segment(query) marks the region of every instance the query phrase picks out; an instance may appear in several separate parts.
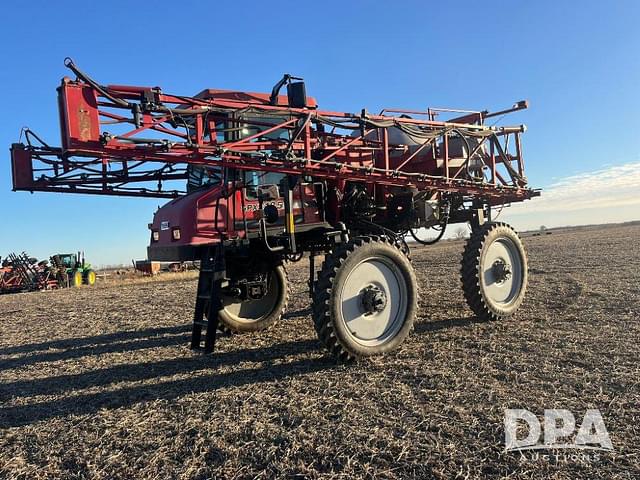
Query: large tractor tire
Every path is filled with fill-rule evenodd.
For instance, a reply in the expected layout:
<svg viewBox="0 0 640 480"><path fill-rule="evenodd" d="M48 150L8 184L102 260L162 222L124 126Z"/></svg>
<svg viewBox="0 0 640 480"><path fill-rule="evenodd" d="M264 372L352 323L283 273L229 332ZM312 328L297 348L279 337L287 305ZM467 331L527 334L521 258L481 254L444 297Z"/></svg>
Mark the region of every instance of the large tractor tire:
<svg viewBox="0 0 640 480"><path fill-rule="evenodd" d="M223 309L219 314L219 329L224 332L231 333L244 333L262 331L270 327L282 318L287 308L289 296L287 273L283 265L278 265L270 273L268 292L265 296L259 299L242 301L235 297L222 295ZM204 312L209 312L207 307Z"/></svg>
<svg viewBox="0 0 640 480"><path fill-rule="evenodd" d="M512 316L520 306L525 296L528 278L527 255L520 237L508 224L488 222L473 230L466 244L462 258L461 277L465 298L472 311L480 318L486 320L500 320Z"/></svg>
<svg viewBox="0 0 640 480"><path fill-rule="evenodd" d="M395 349L404 341L412 328L416 313L417 289L415 274L409 259L401 250L381 237L358 237L340 246L327 256L318 277L313 296L313 312L314 326L319 338L333 356L342 361L351 361L357 358L383 354Z"/></svg>
<svg viewBox="0 0 640 480"><path fill-rule="evenodd" d="M95 271L91 270L87 270L84 275L84 283L90 286L91 286L95 285L97 276L96 275Z"/></svg>
<svg viewBox="0 0 640 480"><path fill-rule="evenodd" d="M83 283L83 276L81 271L79 270L73 270L69 275L69 282L70 286L75 287L80 287Z"/></svg>

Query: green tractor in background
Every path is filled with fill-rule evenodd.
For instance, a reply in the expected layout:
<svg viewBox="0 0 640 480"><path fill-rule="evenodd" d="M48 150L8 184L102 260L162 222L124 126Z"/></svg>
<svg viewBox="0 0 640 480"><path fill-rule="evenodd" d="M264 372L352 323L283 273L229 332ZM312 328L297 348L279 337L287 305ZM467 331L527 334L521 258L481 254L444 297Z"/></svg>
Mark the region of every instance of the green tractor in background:
<svg viewBox="0 0 640 480"><path fill-rule="evenodd" d="M85 262L84 252L78 252L76 253L65 254L61 253L55 254L50 259L53 266L57 271L57 277L59 284L69 287L78 287L84 284L92 286L96 283L96 274L91 265Z"/></svg>

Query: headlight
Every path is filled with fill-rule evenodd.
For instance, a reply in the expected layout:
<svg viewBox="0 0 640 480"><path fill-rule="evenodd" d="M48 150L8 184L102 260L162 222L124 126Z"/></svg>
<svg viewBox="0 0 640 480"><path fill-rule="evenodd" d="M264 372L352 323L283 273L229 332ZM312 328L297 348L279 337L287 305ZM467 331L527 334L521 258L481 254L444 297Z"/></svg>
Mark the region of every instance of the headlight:
<svg viewBox="0 0 640 480"><path fill-rule="evenodd" d="M176 228L172 229L172 236L173 240L180 240L181 236L181 233L179 228Z"/></svg>
<svg viewBox="0 0 640 480"><path fill-rule="evenodd" d="M159 241L159 231L155 230L153 231L152 232L152 240L155 242Z"/></svg>

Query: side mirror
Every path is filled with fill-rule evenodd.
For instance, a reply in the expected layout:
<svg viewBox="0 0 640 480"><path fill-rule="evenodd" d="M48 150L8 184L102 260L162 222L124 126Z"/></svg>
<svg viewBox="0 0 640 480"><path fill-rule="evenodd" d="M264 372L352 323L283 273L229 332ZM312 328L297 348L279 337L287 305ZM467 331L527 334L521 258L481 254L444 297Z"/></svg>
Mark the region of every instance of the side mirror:
<svg viewBox="0 0 640 480"><path fill-rule="evenodd" d="M302 80L297 82L292 82L287 85L287 89L288 103L290 107L297 108L305 108L307 105L307 100L305 84Z"/></svg>
<svg viewBox="0 0 640 480"><path fill-rule="evenodd" d="M278 186L274 184L267 184L265 185L258 185L257 190L257 196L260 201L274 201L280 197Z"/></svg>

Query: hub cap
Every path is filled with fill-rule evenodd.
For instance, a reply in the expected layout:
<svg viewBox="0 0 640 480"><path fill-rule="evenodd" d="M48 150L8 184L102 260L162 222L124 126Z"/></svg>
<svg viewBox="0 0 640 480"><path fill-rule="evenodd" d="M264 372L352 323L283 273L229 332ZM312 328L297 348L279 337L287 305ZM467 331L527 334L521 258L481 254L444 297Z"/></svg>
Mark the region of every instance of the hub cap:
<svg viewBox="0 0 640 480"><path fill-rule="evenodd" d="M383 290L375 286L371 285L362 290L360 294L361 305L366 315L383 311L385 309L387 302L387 297Z"/></svg>
<svg viewBox="0 0 640 480"><path fill-rule="evenodd" d="M399 269L392 260L385 257L373 257L362 261L350 271L339 294L341 316L352 338L358 343L365 346L374 346L383 344L393 338L403 326L407 311L407 285L404 277Z"/></svg>
<svg viewBox="0 0 640 480"><path fill-rule="evenodd" d="M495 279L496 283L500 283L503 282L511 277L511 266L505 263L502 259L498 259L493 263L492 268L492 272Z"/></svg>

